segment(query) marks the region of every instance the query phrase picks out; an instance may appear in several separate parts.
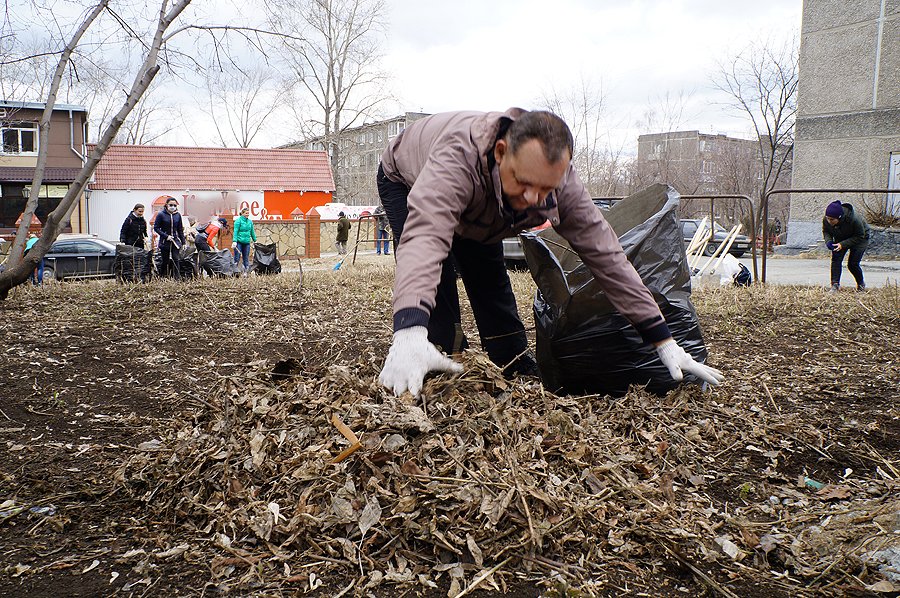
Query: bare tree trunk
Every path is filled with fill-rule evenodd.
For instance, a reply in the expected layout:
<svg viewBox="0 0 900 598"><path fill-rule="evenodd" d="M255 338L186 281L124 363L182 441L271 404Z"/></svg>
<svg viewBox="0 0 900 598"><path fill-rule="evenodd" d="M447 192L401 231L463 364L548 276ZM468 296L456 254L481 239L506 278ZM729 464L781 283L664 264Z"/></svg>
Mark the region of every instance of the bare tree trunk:
<svg viewBox="0 0 900 598"><path fill-rule="evenodd" d="M44 110L39 125L39 150L30 192L17 232L10 250L10 254L8 266L13 269L21 262L23 249L28 229L37 206L47 160L50 122L56 99L63 76L73 53L82 38L91 25L108 5L109 0L101 0L85 18L64 48L59 60L52 80ZM36 265L40 258L37 258L32 266ZM46 248L41 255L46 253Z"/></svg>
<svg viewBox="0 0 900 598"><path fill-rule="evenodd" d="M10 263L10 268L0 273L0 299L5 299L12 288L25 282L38 263L58 236L61 224L67 221L75 207L85 185L92 175L99 161L110 145L127 117L141 98L160 69L157 63L159 51L169 38L165 35L168 28L192 0L179 0L166 12L166 0L162 0L156 32L152 41L149 45L146 57L137 74L125 102L106 129L58 207L49 214L40 240L34 245L26 258L22 259L19 253L24 242L30 217L34 212L37 201L35 190L40 188L48 148L43 128L45 118L49 127L49 117L55 103L55 89L51 88L42 122L42 137L38 161L40 172L36 170L29 204L34 203L19 227L13 249L18 260ZM91 23L106 6L108 0L102 0L77 31L66 47L67 51L62 54L57 70L60 79L72 52ZM54 82L57 90L59 81L55 78Z"/></svg>

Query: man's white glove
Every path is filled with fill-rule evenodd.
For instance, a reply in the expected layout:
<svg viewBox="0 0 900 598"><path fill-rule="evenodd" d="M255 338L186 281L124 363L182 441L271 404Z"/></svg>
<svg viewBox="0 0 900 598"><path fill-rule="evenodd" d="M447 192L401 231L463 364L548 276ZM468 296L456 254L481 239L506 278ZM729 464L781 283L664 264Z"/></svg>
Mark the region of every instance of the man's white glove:
<svg viewBox="0 0 900 598"><path fill-rule="evenodd" d="M237 243L235 242L233 242L231 246L232 250L236 249L237 247Z"/></svg>
<svg viewBox="0 0 900 598"><path fill-rule="evenodd" d="M660 359L667 368L672 378L678 381L683 380L683 371L690 373L712 385L718 385L724 378L723 373L719 370L697 362L677 344L675 340L670 338L656 347Z"/></svg>
<svg viewBox="0 0 900 598"><path fill-rule="evenodd" d="M462 366L440 352L427 338L427 328L423 326L415 326L396 331L393 336L393 341L383 368L379 376L379 382L394 392L397 397L408 389L414 396L418 396L423 384L424 376L431 371L442 371L452 373L459 373L463 370Z"/></svg>

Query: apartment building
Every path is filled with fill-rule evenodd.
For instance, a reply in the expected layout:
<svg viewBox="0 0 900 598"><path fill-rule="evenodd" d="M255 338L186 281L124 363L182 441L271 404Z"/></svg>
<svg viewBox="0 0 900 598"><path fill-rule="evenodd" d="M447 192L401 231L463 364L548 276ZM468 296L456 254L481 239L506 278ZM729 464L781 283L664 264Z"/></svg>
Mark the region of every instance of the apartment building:
<svg viewBox="0 0 900 598"><path fill-rule="evenodd" d="M900 43L900 3L880 0L806 0L803 5L797 114L792 188L900 188ZM839 195L795 194L791 205L788 244L790 248L803 249L821 239L824 207ZM864 196L843 194L839 197L865 210L874 210L900 217L900 195L872 194Z"/></svg>
<svg viewBox="0 0 900 598"><path fill-rule="evenodd" d="M351 205L377 205L379 200L375 181L375 177L382 153L390 140L411 123L429 115L425 113L407 112L401 115L356 127L346 129L330 141L323 136L316 137L284 146L288 148L303 148L313 150L325 150L329 148L336 189L334 200Z"/></svg>

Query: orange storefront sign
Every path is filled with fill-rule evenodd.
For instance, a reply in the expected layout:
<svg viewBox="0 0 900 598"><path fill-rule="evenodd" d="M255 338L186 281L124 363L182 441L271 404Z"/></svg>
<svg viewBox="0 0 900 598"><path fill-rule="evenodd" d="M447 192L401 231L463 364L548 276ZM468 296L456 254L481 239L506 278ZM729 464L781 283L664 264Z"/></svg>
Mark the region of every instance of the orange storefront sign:
<svg viewBox="0 0 900 598"><path fill-rule="evenodd" d="M304 192L294 191L264 191L264 199L265 209L268 215L279 215L284 219L291 219L290 214L298 208L305 214L312 208L332 201L332 193L311 191Z"/></svg>

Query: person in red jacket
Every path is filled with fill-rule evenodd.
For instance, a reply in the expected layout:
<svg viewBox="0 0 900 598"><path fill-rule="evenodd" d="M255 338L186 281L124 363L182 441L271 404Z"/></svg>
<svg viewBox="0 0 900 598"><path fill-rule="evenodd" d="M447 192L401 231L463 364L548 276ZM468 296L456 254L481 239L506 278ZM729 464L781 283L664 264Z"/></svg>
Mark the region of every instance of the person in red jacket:
<svg viewBox="0 0 900 598"><path fill-rule="evenodd" d="M215 246L214 239L220 230L227 230L227 220L223 217L218 217L207 224L203 230L199 230L195 242L198 249L205 251L212 251Z"/></svg>

